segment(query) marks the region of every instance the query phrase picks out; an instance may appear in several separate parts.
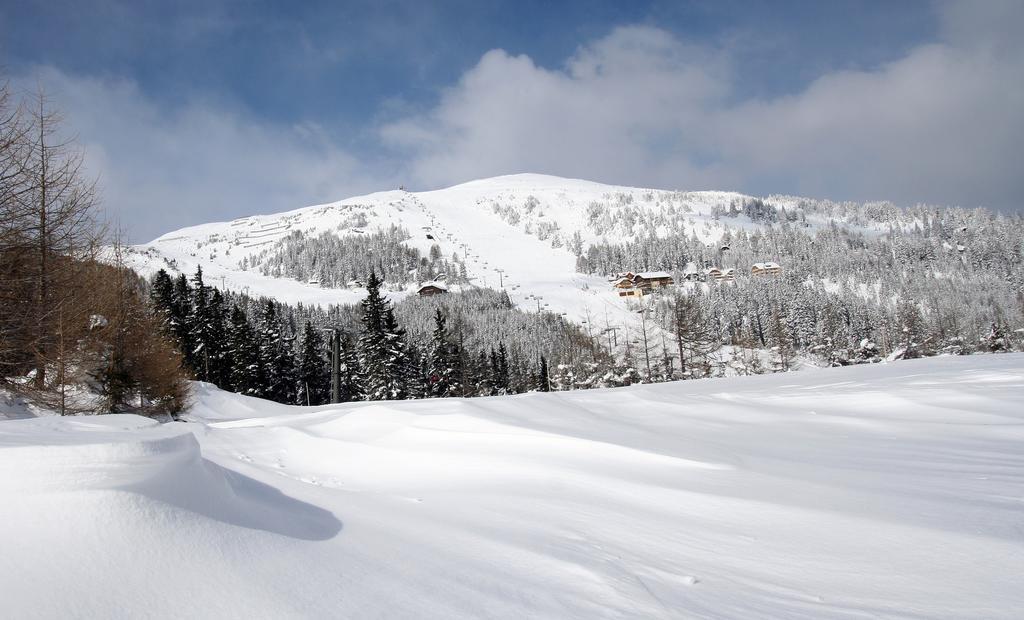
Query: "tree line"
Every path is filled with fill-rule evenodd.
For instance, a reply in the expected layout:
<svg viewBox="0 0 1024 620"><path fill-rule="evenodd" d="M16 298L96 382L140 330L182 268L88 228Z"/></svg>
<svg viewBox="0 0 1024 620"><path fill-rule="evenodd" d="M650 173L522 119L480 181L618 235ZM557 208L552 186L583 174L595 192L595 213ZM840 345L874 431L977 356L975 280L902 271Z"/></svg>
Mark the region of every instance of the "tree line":
<svg viewBox="0 0 1024 620"><path fill-rule="evenodd" d="M439 307L432 309L432 332L426 341L413 340L399 321L394 306L382 292L383 280L372 271L366 281L367 296L358 307L358 324L351 330L330 323L321 312L304 312L268 298L253 300L239 293L224 293L204 282L201 266L190 279L183 274L172 277L164 269L157 272L151 283L151 300L161 321L160 329L177 344L184 367L197 380L210 382L224 389L288 404L317 405L331 402L331 337L339 338L339 402L459 396L465 397L519 393L532 390L548 391L551 386L546 355L531 360L500 341L493 348L468 349L463 335L450 331L447 314Z"/></svg>

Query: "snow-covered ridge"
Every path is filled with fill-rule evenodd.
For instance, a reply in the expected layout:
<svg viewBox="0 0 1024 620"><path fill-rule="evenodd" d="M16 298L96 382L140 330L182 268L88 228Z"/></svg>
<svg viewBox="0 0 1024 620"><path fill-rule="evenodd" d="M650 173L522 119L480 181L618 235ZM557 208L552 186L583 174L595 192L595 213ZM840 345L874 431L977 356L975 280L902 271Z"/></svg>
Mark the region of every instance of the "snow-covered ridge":
<svg viewBox="0 0 1024 620"><path fill-rule="evenodd" d="M293 232L355 236L397 225L410 232L406 244L426 255L435 244L443 257L460 256L472 285L506 288L513 302L525 309L540 308L560 313L579 323L597 316L611 315L614 321L633 321L627 302L610 293L603 277L576 273L576 256L589 244L606 240L622 240L644 231L684 230L712 245L727 231L760 226L743 216L722 221L716 214L752 197L732 192L683 192L616 186L536 174L517 174L473 181L440 190L419 192L385 191L271 215L260 215L184 228L130 249L128 263L146 276L163 267L191 274L201 264L208 283L292 303L323 304L355 303L365 294L359 287L325 288L321 282L270 277L251 267L242 270L242 259L254 259ZM391 292L393 299L415 292L415 285ZM779 205L795 209L793 201L779 200Z"/></svg>

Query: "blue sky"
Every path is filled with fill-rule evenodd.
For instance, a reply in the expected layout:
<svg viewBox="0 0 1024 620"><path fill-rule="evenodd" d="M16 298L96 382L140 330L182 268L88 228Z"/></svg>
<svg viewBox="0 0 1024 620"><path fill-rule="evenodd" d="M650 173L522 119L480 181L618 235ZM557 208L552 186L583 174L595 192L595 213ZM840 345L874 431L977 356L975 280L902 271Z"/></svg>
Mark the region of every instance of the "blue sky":
<svg viewBox="0 0 1024 620"><path fill-rule="evenodd" d="M5 71L16 86L44 85L85 145L91 169L101 177L107 206L134 241L200 221L286 209L404 183L414 188L429 188L496 174L533 171L618 183L689 189L734 189L756 194L785 193L844 199L1015 207L1024 185L1003 158L1023 132L1011 104L1021 101L1021 48L1014 33L1021 25L1021 3L839 2L558 2L485 0L440 2L49 2L0 3L0 51Z"/></svg>

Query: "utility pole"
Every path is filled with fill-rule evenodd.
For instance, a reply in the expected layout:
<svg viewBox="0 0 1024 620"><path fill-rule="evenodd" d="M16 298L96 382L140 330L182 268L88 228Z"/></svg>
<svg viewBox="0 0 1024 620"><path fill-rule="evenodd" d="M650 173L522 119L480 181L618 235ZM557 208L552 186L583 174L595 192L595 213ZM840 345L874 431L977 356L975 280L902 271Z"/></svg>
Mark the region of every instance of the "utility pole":
<svg viewBox="0 0 1024 620"><path fill-rule="evenodd" d="M499 283L500 288L504 289L503 282L503 270L501 269L495 269L495 270L499 275Z"/></svg>
<svg viewBox="0 0 1024 620"><path fill-rule="evenodd" d="M647 374L647 379L650 380L651 374L651 370L646 325L646 309L643 308L637 312L641 315L642 334L643 336L645 358Z"/></svg>
<svg viewBox="0 0 1024 620"><path fill-rule="evenodd" d="M339 328L332 328L331 345L332 354L331 365L331 404L339 403L341 397L340 393L341 389L340 382L340 339L341 333Z"/></svg>
<svg viewBox="0 0 1024 620"><path fill-rule="evenodd" d="M588 341L588 346L591 353L592 361L596 363L596 351L594 345L594 341L592 333L592 322L593 322L589 308L589 306L585 306L585 312L587 317L585 322L587 331Z"/></svg>
<svg viewBox="0 0 1024 620"><path fill-rule="evenodd" d="M604 330L609 336L609 347L610 351L614 352L614 348L617 348L617 335L618 327L608 327Z"/></svg>
<svg viewBox="0 0 1024 620"><path fill-rule="evenodd" d="M663 328L662 333L662 352L665 366L664 371L666 380L670 380L673 374L673 367L672 358L668 352L666 341L665 333Z"/></svg>

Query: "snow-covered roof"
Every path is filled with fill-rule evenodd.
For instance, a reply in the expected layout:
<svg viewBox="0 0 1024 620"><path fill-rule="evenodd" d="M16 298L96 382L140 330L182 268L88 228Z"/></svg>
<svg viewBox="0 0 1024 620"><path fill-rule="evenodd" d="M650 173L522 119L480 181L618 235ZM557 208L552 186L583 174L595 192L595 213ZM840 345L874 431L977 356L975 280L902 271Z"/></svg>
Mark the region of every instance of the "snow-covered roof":
<svg viewBox="0 0 1024 620"><path fill-rule="evenodd" d="M754 264L752 268L765 270L770 269L781 269L780 265L774 262L760 262Z"/></svg>
<svg viewBox="0 0 1024 620"><path fill-rule="evenodd" d="M436 288L440 290L447 291L447 287L444 283L436 281L430 281L432 282L427 282L421 285L417 290L421 291L429 287Z"/></svg>
<svg viewBox="0 0 1024 620"><path fill-rule="evenodd" d="M652 272L646 272L638 273L634 276L637 278L648 279L655 279L672 278L671 274L664 271L656 271Z"/></svg>

